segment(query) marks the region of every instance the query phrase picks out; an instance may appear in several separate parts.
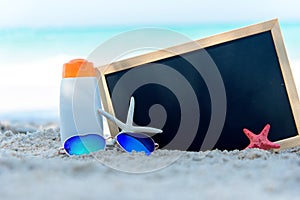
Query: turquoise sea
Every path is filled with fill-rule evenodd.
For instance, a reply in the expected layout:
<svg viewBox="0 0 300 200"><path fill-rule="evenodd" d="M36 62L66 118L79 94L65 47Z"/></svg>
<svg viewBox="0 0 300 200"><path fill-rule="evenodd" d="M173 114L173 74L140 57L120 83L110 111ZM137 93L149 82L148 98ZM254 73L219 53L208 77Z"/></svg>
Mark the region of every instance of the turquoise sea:
<svg viewBox="0 0 300 200"><path fill-rule="evenodd" d="M152 27L172 30L177 32L183 34L193 40L198 39L223 32L253 24L249 22L238 23L223 23L184 25L170 25L150 26L138 25L134 26L96 27L64 27L30 28L26 27L4 28L0 28L0 88L1 92L0 111L0 120L37 120L45 119L58 120L59 98L59 87L61 76L62 64L74 58L86 58L96 48L105 41L120 33L140 28ZM300 82L300 70L297 70L300 65L300 22L280 22L286 48L291 63L291 67L295 69L295 74L294 74L296 85Z"/></svg>

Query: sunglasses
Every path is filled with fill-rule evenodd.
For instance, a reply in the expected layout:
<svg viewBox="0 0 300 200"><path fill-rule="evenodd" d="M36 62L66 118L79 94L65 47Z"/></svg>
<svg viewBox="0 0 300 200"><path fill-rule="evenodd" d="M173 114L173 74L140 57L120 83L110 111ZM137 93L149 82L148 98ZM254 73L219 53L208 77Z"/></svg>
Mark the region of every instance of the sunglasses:
<svg viewBox="0 0 300 200"><path fill-rule="evenodd" d="M119 120L108 113L101 109L98 110L99 114L104 116L118 125L118 126L122 131L114 138L113 138L120 148L126 152L130 153L134 151L137 152L143 152L147 155L149 155L158 148L158 144L154 142L153 138L143 133L162 133L162 130L150 127L133 126L134 99L132 96L130 103L126 124L123 123ZM106 149L106 141L112 137L106 139L102 136L98 134L92 133L90 134L80 135L76 135L69 138L64 142L64 149L68 155L80 155L87 154L98 151Z"/></svg>
<svg viewBox="0 0 300 200"><path fill-rule="evenodd" d="M68 155L80 155L87 154L98 151L106 149L106 139L98 134L88 134L86 135L79 135L73 136L67 139L64 144L64 148ZM150 155L154 150L158 148L158 144L155 143L153 139L145 134L139 133L121 132L114 138L119 147L126 152L130 153L134 151L137 152L143 152L147 155Z"/></svg>

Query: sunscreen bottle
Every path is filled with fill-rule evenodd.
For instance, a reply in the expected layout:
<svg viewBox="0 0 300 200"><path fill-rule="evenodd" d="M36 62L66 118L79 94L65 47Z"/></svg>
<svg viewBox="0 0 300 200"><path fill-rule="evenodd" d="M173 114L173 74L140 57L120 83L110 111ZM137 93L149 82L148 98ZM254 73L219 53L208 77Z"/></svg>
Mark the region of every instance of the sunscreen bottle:
<svg viewBox="0 0 300 200"><path fill-rule="evenodd" d="M91 62L83 59L75 59L63 65L63 73L61 82L60 93L60 133L62 145L64 145L64 142L69 138L76 135L97 134L103 136L103 125L102 118L97 113L97 109L101 108L100 96L96 76L96 70Z"/></svg>

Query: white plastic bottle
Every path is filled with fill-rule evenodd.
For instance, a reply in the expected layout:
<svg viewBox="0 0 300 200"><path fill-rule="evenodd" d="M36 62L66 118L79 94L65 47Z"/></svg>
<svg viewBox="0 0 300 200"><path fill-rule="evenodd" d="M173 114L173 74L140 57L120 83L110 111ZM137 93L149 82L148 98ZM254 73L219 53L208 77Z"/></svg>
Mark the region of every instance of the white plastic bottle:
<svg viewBox="0 0 300 200"><path fill-rule="evenodd" d="M83 135L91 133L96 134L103 136L103 125L102 118L97 113L97 109L101 108L100 96L97 84L96 73L93 63L87 61L83 59L76 59L69 62L63 65L63 77L61 82L60 95L60 133L62 145L64 144L65 140L73 136L78 135Z"/></svg>

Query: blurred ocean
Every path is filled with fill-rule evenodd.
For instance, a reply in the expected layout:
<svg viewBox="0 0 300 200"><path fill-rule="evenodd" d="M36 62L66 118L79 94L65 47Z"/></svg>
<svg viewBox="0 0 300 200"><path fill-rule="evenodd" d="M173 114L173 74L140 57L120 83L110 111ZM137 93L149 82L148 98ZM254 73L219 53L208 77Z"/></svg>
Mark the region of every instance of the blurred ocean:
<svg viewBox="0 0 300 200"><path fill-rule="evenodd" d="M61 77L62 65L72 59L77 58L86 58L98 46L105 41L120 33L139 28L147 28L144 26L122 26L118 27L92 27L60 28L26 28L22 27L16 28L0 29L0 89L1 93L0 110L0 120L19 120L34 121L43 120L58 121L59 99L59 88ZM285 44L295 79L296 84L300 89L300 22L286 22L280 23ZM178 32L185 35L193 40L253 24L245 22L246 23L214 24L205 24L174 26L155 26L158 28L164 28Z"/></svg>

